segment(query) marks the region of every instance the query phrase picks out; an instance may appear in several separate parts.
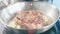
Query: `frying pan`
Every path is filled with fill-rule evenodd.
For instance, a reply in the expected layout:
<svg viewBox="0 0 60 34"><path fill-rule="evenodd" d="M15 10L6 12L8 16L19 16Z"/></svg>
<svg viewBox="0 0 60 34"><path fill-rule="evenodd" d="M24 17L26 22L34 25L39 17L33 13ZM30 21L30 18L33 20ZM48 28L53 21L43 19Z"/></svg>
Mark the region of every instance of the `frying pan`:
<svg viewBox="0 0 60 34"><path fill-rule="evenodd" d="M52 21L50 25L46 26L41 29L40 29L35 32L41 33L46 31L53 27L55 23L56 23L59 18L59 11L56 7L56 6L53 5L46 2L18 2L12 5L9 5L9 6L3 9L2 8L2 13L0 14L0 18L1 24L5 27L3 28L7 28L8 21L12 20L16 14L18 12L16 11L21 11L25 9L26 10L37 10L35 9L39 10L43 10L41 11L47 15L47 16L51 17L53 21Z"/></svg>

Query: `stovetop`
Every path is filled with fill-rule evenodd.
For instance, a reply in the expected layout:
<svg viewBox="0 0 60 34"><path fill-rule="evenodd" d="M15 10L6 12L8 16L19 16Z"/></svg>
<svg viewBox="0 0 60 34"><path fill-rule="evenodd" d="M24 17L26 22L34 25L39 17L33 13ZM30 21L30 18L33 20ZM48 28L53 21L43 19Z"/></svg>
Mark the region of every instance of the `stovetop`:
<svg viewBox="0 0 60 34"><path fill-rule="evenodd" d="M35 34L60 34L60 20L57 21L57 23L51 29L43 33L35 33ZM27 34L27 33L22 33L22 31L19 32L13 32L12 30L6 30L3 32L3 34ZM26 31L23 31L26 32ZM21 32L21 33L20 33Z"/></svg>

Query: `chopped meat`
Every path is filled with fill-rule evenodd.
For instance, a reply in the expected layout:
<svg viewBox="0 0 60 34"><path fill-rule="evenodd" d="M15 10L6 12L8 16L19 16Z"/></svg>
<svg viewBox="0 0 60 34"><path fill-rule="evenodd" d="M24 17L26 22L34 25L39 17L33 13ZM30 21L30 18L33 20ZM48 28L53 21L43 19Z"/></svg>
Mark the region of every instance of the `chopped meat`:
<svg viewBox="0 0 60 34"><path fill-rule="evenodd" d="M29 29L36 29L40 27L41 29L42 25L41 24L43 20L42 16L43 18L43 14L42 14L40 10L40 12L37 10L30 10L26 11L20 11L18 12L22 14L21 15L17 14L19 15L15 18L19 20L17 20L18 22L17 23ZM19 18L19 16L21 16L24 15L23 17ZM20 21L21 21L21 22L20 23ZM39 23L39 24L38 25L38 23Z"/></svg>
<svg viewBox="0 0 60 34"><path fill-rule="evenodd" d="M47 18L47 16L44 16L44 14L42 13L42 11L39 10L25 10L25 11L19 11L19 12L18 11L16 17L14 18L16 21L15 25L16 25L16 27L14 26L16 29L19 29L19 28L24 29L25 28L25 29L40 29L40 28L43 28L43 26L47 26L48 25L48 20L49 20L49 18ZM20 24L20 27L19 27ZM17 24L17 25L16 24Z"/></svg>

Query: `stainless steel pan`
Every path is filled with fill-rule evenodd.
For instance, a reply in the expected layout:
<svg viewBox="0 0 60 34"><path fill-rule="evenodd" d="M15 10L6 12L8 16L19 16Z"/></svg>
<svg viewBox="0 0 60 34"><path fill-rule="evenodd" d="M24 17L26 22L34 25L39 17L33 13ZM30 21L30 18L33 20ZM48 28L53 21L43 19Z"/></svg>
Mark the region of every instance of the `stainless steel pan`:
<svg viewBox="0 0 60 34"><path fill-rule="evenodd" d="M41 33L46 31L53 27L56 22L59 18L59 11L54 5L44 2L18 2L12 5L9 5L9 6L3 9L2 10L1 17L0 15L1 22L6 28L8 21L12 20L12 19L15 15L18 10L24 10L22 9L28 10L33 9L37 10L36 9L44 11L42 12L44 13L50 17L51 17L53 21L50 25L46 26L41 29L40 29L35 32Z"/></svg>

